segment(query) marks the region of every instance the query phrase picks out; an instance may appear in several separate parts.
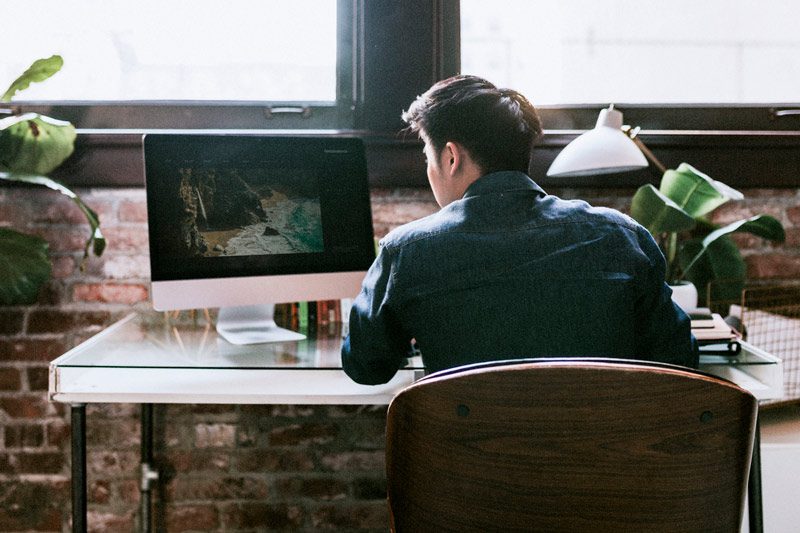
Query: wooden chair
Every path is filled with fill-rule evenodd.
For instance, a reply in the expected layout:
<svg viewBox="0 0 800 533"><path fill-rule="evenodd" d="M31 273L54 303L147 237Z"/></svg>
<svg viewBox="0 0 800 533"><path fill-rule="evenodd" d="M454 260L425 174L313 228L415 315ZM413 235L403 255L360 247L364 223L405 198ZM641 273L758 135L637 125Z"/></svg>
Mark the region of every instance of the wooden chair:
<svg viewBox="0 0 800 533"><path fill-rule="evenodd" d="M389 405L386 449L389 502L394 532L489 531L738 532L741 524L758 403L750 393L723 379L677 366L608 359L530 359L468 366L432 374L401 391Z"/></svg>

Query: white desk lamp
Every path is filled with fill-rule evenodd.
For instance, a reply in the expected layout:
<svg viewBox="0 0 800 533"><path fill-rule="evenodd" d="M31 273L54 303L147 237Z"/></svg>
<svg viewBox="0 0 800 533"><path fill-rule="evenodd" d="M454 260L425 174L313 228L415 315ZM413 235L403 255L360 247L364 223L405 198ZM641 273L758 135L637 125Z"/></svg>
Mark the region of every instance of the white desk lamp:
<svg viewBox="0 0 800 533"><path fill-rule="evenodd" d="M613 108L613 104L606 109L601 110L594 128L582 134L567 145L557 156L547 171L548 177L572 177L629 171L648 167L648 160L663 174L665 167L637 137L639 129L623 125L623 113Z"/></svg>

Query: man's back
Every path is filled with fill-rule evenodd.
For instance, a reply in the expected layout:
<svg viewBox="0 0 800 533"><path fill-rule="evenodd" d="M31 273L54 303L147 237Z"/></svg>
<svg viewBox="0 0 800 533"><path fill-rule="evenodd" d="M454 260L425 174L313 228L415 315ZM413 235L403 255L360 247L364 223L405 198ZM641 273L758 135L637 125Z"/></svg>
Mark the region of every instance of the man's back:
<svg viewBox="0 0 800 533"><path fill-rule="evenodd" d="M663 282L663 258L646 230L621 213L547 195L521 172L500 172L485 176L471 185L464 196L433 215L399 228L384 238L381 256L365 281L365 291L357 298L351 317L351 336L343 347L343 366L355 381L370 383L387 381L401 363L409 339L415 338L422 352L425 365L431 371L482 361L528 357L601 356L657 360L688 366L697 366L686 316L675 311Z"/></svg>

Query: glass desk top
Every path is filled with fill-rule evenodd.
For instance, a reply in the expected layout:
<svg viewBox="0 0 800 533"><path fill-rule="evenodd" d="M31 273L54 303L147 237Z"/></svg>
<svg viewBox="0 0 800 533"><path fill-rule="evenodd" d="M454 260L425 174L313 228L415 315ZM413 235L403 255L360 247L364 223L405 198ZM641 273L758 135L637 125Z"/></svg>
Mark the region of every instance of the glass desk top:
<svg viewBox="0 0 800 533"><path fill-rule="evenodd" d="M332 323L310 331L299 331L307 335L306 340L245 345L234 345L220 337L212 324L203 316L173 318L170 314L151 311L131 314L54 361L60 367L172 368L241 369L341 369L340 349L343 337L342 323ZM406 368L414 370L423 369L420 357L410 358Z"/></svg>
<svg viewBox="0 0 800 533"><path fill-rule="evenodd" d="M387 385L356 385L341 369L342 325L337 323L319 327L308 334L306 340L248 345L234 345L219 337L210 319L204 316L174 315L150 311L134 312L50 363L50 400L66 402L213 403L388 403L398 391L424 375L421 357L414 357ZM759 399L779 398L782 393L782 366L780 360L742 341L740 353L733 355L701 355L700 370L728 379L752 392Z"/></svg>

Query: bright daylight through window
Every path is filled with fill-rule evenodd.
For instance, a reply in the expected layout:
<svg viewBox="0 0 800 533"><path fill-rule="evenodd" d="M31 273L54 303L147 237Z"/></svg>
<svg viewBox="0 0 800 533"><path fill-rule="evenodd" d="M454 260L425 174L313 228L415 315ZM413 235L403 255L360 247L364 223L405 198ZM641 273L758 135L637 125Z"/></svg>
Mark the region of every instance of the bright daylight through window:
<svg viewBox="0 0 800 533"><path fill-rule="evenodd" d="M800 98L800 34L797 30L800 4L794 0L725 0L644 2L581 0L461 0L462 72L480 74L498 84L520 90L536 104L624 103L742 103L797 102Z"/></svg>
<svg viewBox="0 0 800 533"><path fill-rule="evenodd" d="M46 83L33 85L23 94L26 100L127 101L136 100L281 101L332 102L336 100L336 36L337 2L333 0L276 0L264 1L232 0L222 3L216 0L85 0L74 2L55 0L11 0L3 3L4 25L0 37L0 48L8 52L0 58L0 80L11 81L37 58L58 54L64 58L63 70Z"/></svg>

